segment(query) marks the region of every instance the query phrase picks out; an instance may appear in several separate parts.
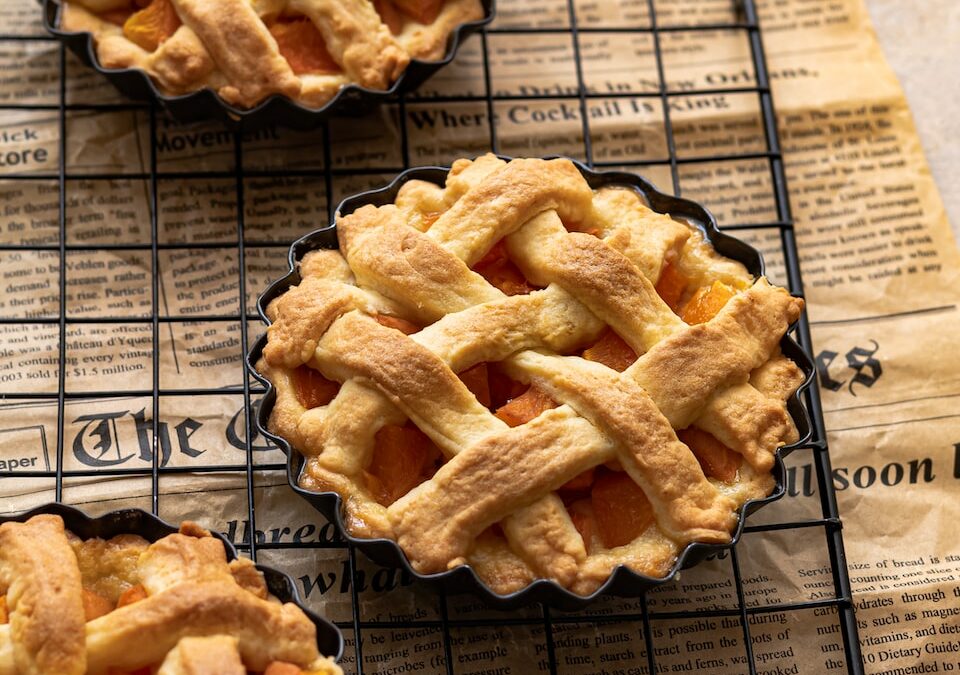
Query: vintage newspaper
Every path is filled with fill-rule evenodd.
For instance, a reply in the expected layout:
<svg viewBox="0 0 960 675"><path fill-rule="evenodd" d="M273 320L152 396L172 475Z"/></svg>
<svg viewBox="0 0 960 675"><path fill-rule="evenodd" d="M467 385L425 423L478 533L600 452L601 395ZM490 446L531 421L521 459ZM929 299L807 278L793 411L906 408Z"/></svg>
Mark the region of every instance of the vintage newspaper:
<svg viewBox="0 0 960 675"><path fill-rule="evenodd" d="M124 100L96 75L69 57L65 150L67 243L84 247L59 260L59 57L56 42L0 39L0 44L0 139L0 242L40 248L0 251L0 316L25 321L0 324L0 392L56 394L59 367L59 274L65 268L70 317L124 317L124 322L67 323L62 469L98 471L98 475L64 478L63 500L95 513L129 505L151 508L151 465L198 470L160 474L159 513L170 520L195 518L239 541L263 543L257 558L292 573L309 603L338 622L352 618L352 588L359 592L361 620L377 623L361 635L365 673L441 672L446 657L440 628L389 628L399 620L488 619L491 625L454 628L449 640L456 673L532 673L547 670L545 627L538 610L495 613L468 596L450 598L444 611L435 593L361 558L354 578L331 525L287 489L282 454L259 437L253 440L255 522L251 522L247 493L241 304L251 312L257 293L286 270L287 242L329 221L324 177L271 177L270 170L323 169L322 135L269 128L244 136L243 213L238 215L233 136L214 124L184 126L158 119L155 162L160 172L215 172L213 178L157 180L157 237L164 245L152 270L149 118L144 111L84 111L82 104ZM760 7L785 156L831 451L867 673L952 672L960 660L960 500L960 358L956 351L959 256L900 87L880 51L860 0L765 0ZM783 283L782 248L772 188L766 150L757 95L729 91L755 83L745 31L661 33L665 75L671 91L718 90L716 94L668 98L683 195L706 203L724 225L765 251L771 276ZM486 102L411 104L331 125L333 168L372 168L374 172L334 179L334 200L389 180L397 166L438 163L487 151L491 143ZM704 610L698 621L656 620L651 626L659 672L747 672L741 624L709 612L736 607L736 583L727 557L694 568L647 599L652 611ZM757 606L830 598L835 594L823 528L805 528L746 535L737 550L747 604ZM612 598L590 608L591 619L555 612L551 631L561 673L648 673L642 623L597 622L596 617L641 611L639 601ZM760 673L845 672L839 625L832 608L752 614L750 630L754 658ZM587 106L594 160L629 163L668 192L672 186L659 97L590 98ZM497 94L564 95L578 88L570 33L488 36L492 86ZM507 155L584 154L577 100L497 101L493 111L499 150ZM651 33L580 33L584 83L593 93L652 93L659 86ZM0 399L0 471L41 472L57 468L57 398ZM789 497L756 513L750 523L787 522L822 516L809 450L789 457ZM453 64L424 85L424 94L483 94L485 85L479 39L473 38ZM731 0L657 0L658 24L723 24L737 19ZM567 4L553 0L500 0L498 26L565 27ZM29 474L0 479L0 512L18 511L54 499L55 480ZM646 24L646 2L577 3L580 25L595 28ZM41 35L35 2L12 0L0 6L5 34ZM160 436L153 442L153 344L159 346ZM156 272L160 322L153 328L151 279ZM718 154L747 154L737 161L687 161ZM347 670L356 662L352 631L348 629ZM409 131L408 157L402 156L401 124ZM94 400L70 398L74 392L104 392ZM148 245L138 249L97 248L120 243ZM245 265L247 288L239 288L239 265ZM263 331L253 316L248 340ZM242 214L244 249L236 245Z"/></svg>

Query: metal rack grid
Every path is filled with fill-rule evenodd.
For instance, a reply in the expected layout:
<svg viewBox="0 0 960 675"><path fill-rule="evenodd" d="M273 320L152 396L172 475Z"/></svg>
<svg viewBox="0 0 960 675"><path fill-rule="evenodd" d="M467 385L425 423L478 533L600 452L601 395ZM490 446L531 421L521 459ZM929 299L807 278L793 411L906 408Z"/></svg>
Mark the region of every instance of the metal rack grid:
<svg viewBox="0 0 960 675"><path fill-rule="evenodd" d="M174 244L159 241L157 192L159 180L232 179L236 189L239 308L245 308L247 246L286 248L289 242L250 241L244 231L245 179L257 177L323 177L331 219L335 203L333 181L336 176L395 173L410 167L406 106L411 103L470 102L486 104L490 150L498 152L499 142L494 112L495 103L508 100L568 99L579 105L585 159L588 166L668 166L675 194L681 194L681 166L687 162L767 160L777 213L776 222L726 226L729 230L776 228L779 232L789 288L802 297L803 287L774 108L755 0L738 0L736 23L658 26L656 0L646 0L648 25L598 28L579 26L574 0L567 0L568 28L487 28L479 35L486 95L435 97L401 96L396 102L400 112L402 167L368 169L332 168L330 127L323 126L324 168L316 170L244 170L244 141L240 133L233 134L234 171L162 172L157 167L158 108L151 104L72 104L67 101L66 51L59 45L59 102L55 104L0 104L0 111L54 111L59 117L59 165L57 174L3 174L2 180L57 180L59 191L59 242L45 245L0 244L0 251L56 252L59 256L59 315L54 318L0 318L0 324L49 324L59 330L59 361L66 364L67 324L145 324L152 330L152 388L139 390L66 391L66 367L59 368L57 392L0 391L0 399L46 400L57 405L56 467L48 471L1 471L0 478L54 478L57 501L62 499L65 478L148 475L138 470L68 470L64 468L64 409L67 401L122 396L151 397L153 444L156 451L161 400L171 395L222 395L222 388L160 389L160 327L186 318L160 314L158 271L160 250L221 249L225 244L205 242ZM362 633L374 629L431 628L442 630L446 673L457 673L450 640L451 628L534 624L544 630L547 663L551 673L561 672L554 640L554 625L623 622L639 623L644 640L646 673L659 673L652 620L728 617L741 623L749 673L759 672L752 648L750 617L765 613L834 608L838 615L848 673L864 672L850 588L818 390L814 385L806 396L813 423L813 438L802 451L810 451L815 470L822 517L804 521L746 526L746 534L821 527L826 540L834 588L832 598L748 606L736 547L729 557L736 590L736 608L705 611L654 611L643 597L639 613L561 615L543 607L538 618L453 619L448 616L446 597L439 597L440 620L373 622L361 618L357 584L351 584L353 620L340 623L343 628L353 630L357 673L365 673ZM68 316L66 254L98 251L149 251L152 268L150 317L84 317ZM678 157L669 104L670 97L720 93L757 95L766 143L764 152ZM67 244L67 185L74 180L142 179L150 185L150 244ZM69 111L101 111L142 110L148 114L150 127L149 172L139 173L72 175L67 169L67 116ZM568 34L572 44L578 87L577 94L499 95L493 94L488 36L540 33ZM755 74L755 86L675 91L666 86L661 38L668 32L739 31L747 37ZM589 99L621 97L660 99L669 158L659 160L595 162L587 108ZM621 94L589 93L584 83L580 35L598 33L646 33L652 39L659 85L655 92ZM246 377L235 393L243 395L246 464L208 466L202 471L246 473L249 532L255 532L253 423L249 406L259 392ZM241 314L189 316L190 321L241 321L240 351L248 353L247 322L259 323L259 317L245 309ZM159 452L153 451L150 473L152 511L159 509L159 479L162 474L197 469L159 466ZM255 559L260 551L292 545L261 542L250 536L237 546ZM355 577L358 562L354 549L341 543L303 545L347 549L350 575ZM812 349L808 320L804 314L797 331L798 340L809 353ZM48 41L46 36L0 35L0 45L15 41ZM283 464L256 464L257 471L286 469Z"/></svg>

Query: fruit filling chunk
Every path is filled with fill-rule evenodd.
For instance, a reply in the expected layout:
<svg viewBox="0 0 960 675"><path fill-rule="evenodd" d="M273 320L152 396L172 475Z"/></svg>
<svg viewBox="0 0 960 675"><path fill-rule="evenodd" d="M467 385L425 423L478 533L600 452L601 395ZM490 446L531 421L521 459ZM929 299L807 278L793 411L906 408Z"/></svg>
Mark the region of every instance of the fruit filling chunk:
<svg viewBox="0 0 960 675"><path fill-rule="evenodd" d="M311 74L334 74L342 72L341 66L331 57L322 35L310 19L305 17L290 21L279 22L270 27L270 32L276 40L280 53L289 63L294 73L298 75Z"/></svg>
<svg viewBox="0 0 960 675"><path fill-rule="evenodd" d="M595 476L595 469L591 468L579 474L560 487L558 491L562 493L566 493L573 492L577 493L590 490L593 484Z"/></svg>
<svg viewBox="0 0 960 675"><path fill-rule="evenodd" d="M145 587L141 584L138 584L129 588L122 593L118 599L117 604L117 608L123 607L130 604L137 602L146 598L147 594Z"/></svg>
<svg viewBox="0 0 960 675"><path fill-rule="evenodd" d="M624 472L611 470L604 467L596 467L579 475L560 488L559 492L565 503L572 522L580 534L589 554L598 544L608 549L628 544L644 533L655 521L652 506L642 489Z"/></svg>
<svg viewBox="0 0 960 675"><path fill-rule="evenodd" d="M479 402L486 407L490 409L491 403L491 399L488 368L486 363L481 363L459 373L459 378L476 397Z"/></svg>
<svg viewBox="0 0 960 675"><path fill-rule="evenodd" d="M689 447L697 458L706 476L725 482L730 482L736 479L738 471L742 462L742 456L725 446L711 434L692 427L677 432L678 438Z"/></svg>
<svg viewBox="0 0 960 675"><path fill-rule="evenodd" d="M296 398L304 408L310 409L326 405L336 396L340 387L339 383L327 379L316 370L305 364L300 366L293 371L293 381Z"/></svg>
<svg viewBox="0 0 960 675"><path fill-rule="evenodd" d="M497 364L488 364L488 383L491 401L489 408L495 411L503 406L513 399L518 397L524 393L528 388L528 386L511 378L504 373L502 371Z"/></svg>
<svg viewBox="0 0 960 675"><path fill-rule="evenodd" d="M519 426L528 422L547 410L557 407L558 403L551 398L542 390L534 386L530 386L527 391L513 399L503 406L496 410L496 416L512 427Z"/></svg>
<svg viewBox="0 0 960 675"><path fill-rule="evenodd" d="M710 286L706 286L699 289L684 306L681 317L686 323L693 325L707 322L715 316L736 293L734 289L720 281L716 281Z"/></svg>
<svg viewBox="0 0 960 675"><path fill-rule="evenodd" d="M413 323L401 318L383 314L379 314L374 317L378 323L386 327L393 328L407 335L411 335L420 331L421 327Z"/></svg>
<svg viewBox="0 0 960 675"><path fill-rule="evenodd" d="M149 52L156 51L160 45L172 36L180 26L181 22L170 0L152 0L148 6L143 9L132 14L125 22L123 26L124 35L132 42Z"/></svg>
<svg viewBox="0 0 960 675"><path fill-rule="evenodd" d="M673 264L667 263L661 271L660 277L655 287L656 292L673 311L677 312L678 307L684 293L688 284L687 280L676 268Z"/></svg>
<svg viewBox="0 0 960 675"><path fill-rule="evenodd" d="M597 476L591 490L590 501L596 522L596 529L605 548L612 548L630 543L642 534L655 521L652 506L641 488L624 472L604 471Z"/></svg>
<svg viewBox="0 0 960 675"><path fill-rule="evenodd" d="M441 459L440 452L425 434L410 423L406 426L388 425L377 431L372 459L366 471L367 488L381 505L388 506L434 474Z"/></svg>
<svg viewBox="0 0 960 675"><path fill-rule="evenodd" d="M91 621L107 614L115 609L114 604L106 598L86 588L82 588L82 600L84 611L86 621Z"/></svg>
<svg viewBox="0 0 960 675"><path fill-rule="evenodd" d="M638 359L637 355L629 345L612 330L608 327L595 344L585 350L582 355L585 359L600 363L620 372L624 371Z"/></svg>
<svg viewBox="0 0 960 675"><path fill-rule="evenodd" d="M473 270L482 276L491 284L507 295L516 295L530 293L534 288L527 281L520 271L509 258L505 243L501 240L474 266Z"/></svg>

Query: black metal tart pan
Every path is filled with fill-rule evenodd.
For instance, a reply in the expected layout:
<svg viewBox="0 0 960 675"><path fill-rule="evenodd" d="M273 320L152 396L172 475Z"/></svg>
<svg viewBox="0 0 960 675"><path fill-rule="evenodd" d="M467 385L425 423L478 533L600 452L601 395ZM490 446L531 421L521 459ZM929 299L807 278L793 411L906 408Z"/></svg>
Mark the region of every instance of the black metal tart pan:
<svg viewBox="0 0 960 675"><path fill-rule="evenodd" d="M450 33L444 57L435 61L411 60L406 70L388 90L372 90L352 83L342 87L336 96L320 108L308 108L285 96L273 95L249 110L228 104L210 88L175 96L162 93L146 72L138 68L108 69L99 64L93 34L86 32L69 32L59 28L59 12L62 0L40 0L43 4L43 23L48 32L60 40L86 64L102 74L123 94L137 101L156 101L176 120L183 123L209 119L219 120L231 126L251 129L275 125L301 130L312 129L331 117L364 115L398 94L413 91L437 71L452 61L464 39L492 21L495 13L495 0L481 0L485 16L478 20L461 24Z"/></svg>
<svg viewBox="0 0 960 675"><path fill-rule="evenodd" d="M814 365L809 356L788 333L781 341L782 352L799 366L807 378L789 400L787 407L800 436L798 441L777 451L773 473L776 483L773 493L766 498L748 501L740 508L737 528L728 544L691 543L681 551L669 574L661 579L642 575L619 565L604 584L589 596L577 595L550 580L541 579L517 592L506 595L497 594L484 583L468 564L441 573L426 575L413 571L406 556L393 540L356 538L349 534L344 524L341 497L335 492L318 493L301 488L297 482L303 466L303 458L286 440L269 432L267 425L276 397L274 387L254 369L266 343L266 335L261 336L246 359L251 373L268 388L256 415L259 431L273 441L288 455L288 478L291 488L337 525L343 537L379 564L403 568L415 578L442 586L449 593L471 592L496 608L509 609L537 602L563 610L581 609L603 594L634 597L673 579L677 573L734 546L741 536L746 517L762 506L781 498L785 492L785 469L782 458L809 440L811 433L810 417L800 398L813 379ZM612 186L628 187L638 191L652 209L695 225L720 254L742 263L755 278L764 274L764 264L760 252L746 243L720 231L712 214L699 203L660 192L643 177L620 171L599 172L573 161L593 189ZM269 303L300 282L297 264L310 250L339 247L334 223L306 235L292 244L289 253L289 273L271 285L258 299L260 317L269 325L265 310ZM357 194L342 200L336 214L348 214L365 205L379 206L393 203L400 187L409 180L424 180L443 186L449 168L425 167L406 170L385 187Z"/></svg>
<svg viewBox="0 0 960 675"><path fill-rule="evenodd" d="M59 503L49 503L17 515L0 516L0 524L7 522L24 522L37 515L48 514L60 516L68 530L84 540L97 537L107 539L120 534L137 534L151 543L176 532L179 528L145 511L138 509L125 509L112 511L97 517L89 516L79 509ZM314 624L316 628L318 648L321 654L339 661L344 650L344 639L339 629L331 622L306 608L300 599L295 583L287 574L257 563L256 567L263 575L269 592L283 603L291 602L298 606ZM211 531L224 545L228 562L238 557L237 551L231 542L220 532Z"/></svg>

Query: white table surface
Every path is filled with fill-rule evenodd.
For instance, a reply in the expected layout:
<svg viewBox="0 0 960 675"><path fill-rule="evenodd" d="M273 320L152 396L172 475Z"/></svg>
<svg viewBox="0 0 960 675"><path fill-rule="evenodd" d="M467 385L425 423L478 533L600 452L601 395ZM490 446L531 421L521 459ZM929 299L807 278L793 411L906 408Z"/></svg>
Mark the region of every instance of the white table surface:
<svg viewBox="0 0 960 675"><path fill-rule="evenodd" d="M867 0L867 5L886 56L901 82L914 115L922 143L944 201L955 236L960 240L960 0Z"/></svg>

